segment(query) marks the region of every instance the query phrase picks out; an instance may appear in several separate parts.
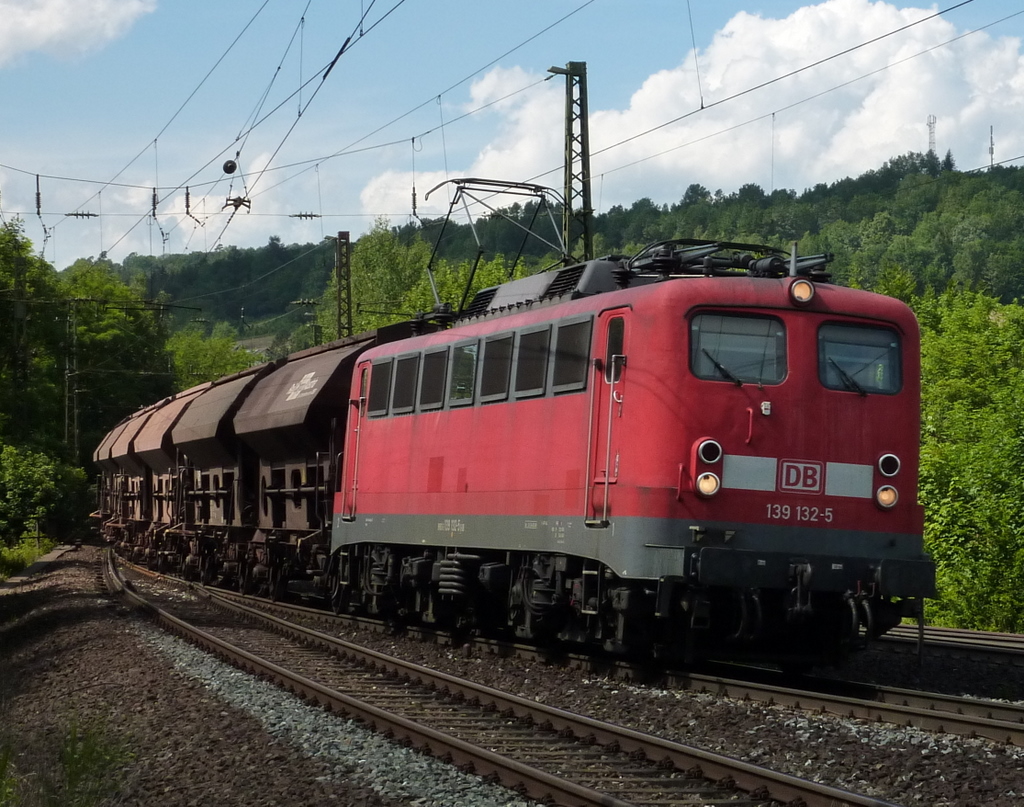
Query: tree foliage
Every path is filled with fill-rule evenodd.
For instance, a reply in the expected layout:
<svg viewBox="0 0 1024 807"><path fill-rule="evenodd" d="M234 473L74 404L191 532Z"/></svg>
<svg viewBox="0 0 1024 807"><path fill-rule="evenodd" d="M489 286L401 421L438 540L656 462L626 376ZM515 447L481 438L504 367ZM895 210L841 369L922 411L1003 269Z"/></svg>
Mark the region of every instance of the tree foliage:
<svg viewBox="0 0 1024 807"><path fill-rule="evenodd" d="M60 290L65 299L66 322L70 341L64 354L68 375L68 410L72 428L78 428L78 446L89 453L109 428L126 414L167 395L173 390L172 373L166 350L167 324L160 307L147 303L140 294L141 288L131 288L120 281L113 265L105 259L80 259L60 275Z"/></svg>
<svg viewBox="0 0 1024 807"><path fill-rule="evenodd" d="M174 373L175 391L181 391L206 381L210 381L247 368L258 362L257 358L237 346L237 334L227 323L221 323L214 327L212 334L207 336L201 326L193 324L171 335L167 341L166 348L171 356Z"/></svg>
<svg viewBox="0 0 1024 807"><path fill-rule="evenodd" d="M0 317L5 325L0 332L0 538L11 543L38 520L44 529L67 531L81 526L88 506L84 488L86 476L80 465L108 430L127 413L168 393L171 388L164 343L164 328L157 312L118 279L109 260L82 260L61 274L32 252L32 244L24 237L20 221L0 226Z"/></svg>
<svg viewBox="0 0 1024 807"><path fill-rule="evenodd" d="M38 529L47 534L63 534L80 525L81 517L80 507L84 500L85 474L81 469L72 467L43 453L10 445L0 445L0 543L11 547L24 535L33 533Z"/></svg>
<svg viewBox="0 0 1024 807"><path fill-rule="evenodd" d="M387 220L382 218L376 221L372 230L357 241L352 251L350 263L353 333L360 333L413 315L418 312L405 309L405 298L408 292L425 274L429 262L431 247L416 235L405 242L392 231ZM321 297L317 316L324 340L328 341L337 337L337 278L332 275Z"/></svg>
<svg viewBox="0 0 1024 807"><path fill-rule="evenodd" d="M1024 340L1024 310L1015 304L1005 305L982 293L950 290L939 296L929 295L917 303L923 338L922 359L923 410L920 497L926 508L926 543L938 566L939 597L930 611L937 620L950 625L1015 632L1024 631L1024 425L1019 404L1024 398L1024 366L1020 348Z"/></svg>

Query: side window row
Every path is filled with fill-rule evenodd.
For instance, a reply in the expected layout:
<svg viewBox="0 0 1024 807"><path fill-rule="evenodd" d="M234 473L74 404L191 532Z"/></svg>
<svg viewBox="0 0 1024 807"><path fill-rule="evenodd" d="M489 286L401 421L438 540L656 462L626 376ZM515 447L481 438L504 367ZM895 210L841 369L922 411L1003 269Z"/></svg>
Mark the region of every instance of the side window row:
<svg viewBox="0 0 1024 807"><path fill-rule="evenodd" d="M584 390L587 383L592 321L589 317L462 341L450 345L374 361L371 372L368 411L371 416L437 410L445 406L454 407L509 400L510 392L516 399Z"/></svg>

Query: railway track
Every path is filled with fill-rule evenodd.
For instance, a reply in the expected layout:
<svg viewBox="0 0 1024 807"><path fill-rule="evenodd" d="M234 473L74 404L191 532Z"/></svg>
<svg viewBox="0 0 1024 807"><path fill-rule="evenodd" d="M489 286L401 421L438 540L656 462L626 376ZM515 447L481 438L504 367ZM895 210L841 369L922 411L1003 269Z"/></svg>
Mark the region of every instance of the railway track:
<svg viewBox="0 0 1024 807"><path fill-rule="evenodd" d="M1024 666L1024 635L934 627L926 627L924 634L925 647L934 651L939 650L946 654L958 657L1005 664L1013 666ZM917 653L917 627L901 625L889 631L880 641L886 645L910 653Z"/></svg>
<svg viewBox="0 0 1024 807"><path fill-rule="evenodd" d="M658 673L659 682L671 687L766 703L783 705L811 712L919 728L923 730L984 738L997 742L1024 747L1024 705L983 699L821 678L803 678L800 689L781 683L782 676L755 668L744 668L734 676L680 672ZM336 617L320 610L292 604L273 603L217 590L216 596L243 602L299 620L308 620L330 631L338 622L345 623L352 617ZM651 671L646 667L622 661L597 661L585 656L573 656L563 660L581 667L598 668L620 678L639 680L651 678ZM496 649L493 641L482 641L489 651L504 654L516 652L550 659L550 655L534 648L509 646ZM420 631L425 635L435 636L427 631ZM441 635L442 642L449 637Z"/></svg>
<svg viewBox="0 0 1024 807"><path fill-rule="evenodd" d="M396 659L199 590L196 597L181 595L144 597L120 581L112 557L106 562L109 585L138 607L147 609L166 627L246 670L269 677L308 700L356 718L380 732L538 799L568 805L619 807L646 805L689 805L726 802L738 805L804 804L810 807L841 805L883 807L887 802L826 786L554 708Z"/></svg>
<svg viewBox="0 0 1024 807"><path fill-rule="evenodd" d="M1024 747L1024 705L1020 704L830 679L809 677L801 679L799 689L785 683L785 677L766 670L746 667L729 676L678 671L665 673L655 671L656 683L671 687L771 705L781 705L814 713L917 728L926 731L989 739L995 742ZM350 617L339 617L319 609L245 596L218 589L205 589L213 597L247 605L292 621L304 622L331 632L355 619L379 629L381 623ZM650 680L653 673L649 668L625 661L596 660L583 654L559 658L563 662L623 679ZM930 628L932 636L955 636L968 647L980 645L993 648L990 652L1015 648L1016 635L996 634L996 641L987 643L973 632ZM506 655L514 652L551 660L551 655L535 648L502 644L489 640L474 640L488 652ZM417 631L430 640L448 641L451 637L424 629ZM916 647L917 628L913 628L913 641Z"/></svg>

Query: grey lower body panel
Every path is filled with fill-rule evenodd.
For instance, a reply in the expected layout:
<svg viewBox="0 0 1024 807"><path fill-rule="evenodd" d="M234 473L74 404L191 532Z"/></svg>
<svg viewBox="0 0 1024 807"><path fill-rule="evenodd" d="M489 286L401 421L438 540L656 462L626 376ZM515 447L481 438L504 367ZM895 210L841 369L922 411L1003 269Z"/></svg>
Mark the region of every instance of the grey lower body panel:
<svg viewBox="0 0 1024 807"><path fill-rule="evenodd" d="M889 591L900 596L928 596L934 587L934 565L923 555L920 535L717 522L699 522L641 517L619 518L602 527L589 526L581 517L396 515L367 513L349 521L334 517L332 550L348 544L373 543L452 547L573 555L602 562L622 577L655 580L672 575L707 585L721 585L775 588L786 587L792 575L791 564L805 562L813 568L812 590L843 590L861 583L886 580Z"/></svg>

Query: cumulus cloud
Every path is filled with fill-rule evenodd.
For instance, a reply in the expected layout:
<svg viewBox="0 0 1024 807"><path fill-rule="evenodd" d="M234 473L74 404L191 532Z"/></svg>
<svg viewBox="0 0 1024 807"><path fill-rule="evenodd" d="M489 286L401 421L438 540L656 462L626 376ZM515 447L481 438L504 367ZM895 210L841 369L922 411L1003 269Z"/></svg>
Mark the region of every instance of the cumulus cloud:
<svg viewBox="0 0 1024 807"><path fill-rule="evenodd" d="M418 172L387 170L375 176L366 183L359 197L364 211L391 211L409 209L410 187L414 184L420 189L420 214L426 216L442 215L448 208L449 196L440 188L427 199L424 192L452 177L474 177L521 182L529 182L561 188L561 168L551 174L551 169L560 165L563 153L564 84L559 80L540 84L528 92L520 92L525 87L538 84L547 75L533 73L517 68L496 68L473 83L464 111L484 109L480 114L492 116L498 123L490 129L498 134L484 144L471 162L461 166L453 166L447 171L427 170ZM499 206L522 200L510 197L506 202L498 198L492 203Z"/></svg>
<svg viewBox="0 0 1024 807"><path fill-rule="evenodd" d="M123 35L140 16L155 10L157 0L0 0L0 17L3 21L0 31L0 67L29 52L40 51L64 57L89 52Z"/></svg>
<svg viewBox="0 0 1024 807"><path fill-rule="evenodd" d="M935 8L903 7L878 0L826 0L778 20L744 12L733 17L698 54L678 52L675 66L648 76L623 109L591 109L590 124L594 202L599 211L647 196L662 204L678 201L691 182L728 192L753 182L767 191L778 188L802 189L874 169L891 157L928 148L928 117L936 116L936 148L940 156L950 149L961 169L987 164L990 126L994 127L1004 159L1024 154L1024 135L1018 124L1024 102L1024 60L1017 38L994 38L983 32L968 35L940 16L881 39L884 35L935 14ZM495 104L486 113L502 118L495 137L483 145L462 175L526 180L561 164L564 83L553 81ZM493 69L472 86L469 108L498 99L530 82L531 76L520 69ZM398 193L407 198L410 175L391 172L374 177L364 189L363 204L392 209ZM592 94L602 66L590 66ZM560 186L560 172L537 181Z"/></svg>

